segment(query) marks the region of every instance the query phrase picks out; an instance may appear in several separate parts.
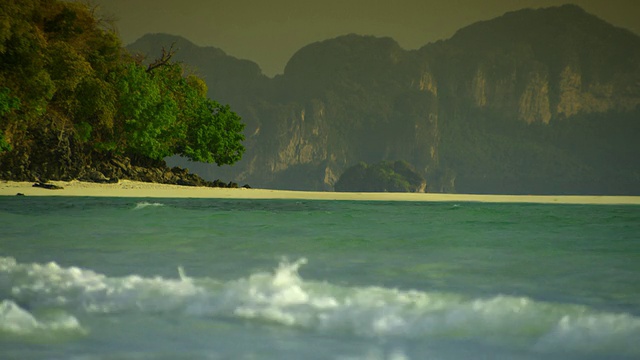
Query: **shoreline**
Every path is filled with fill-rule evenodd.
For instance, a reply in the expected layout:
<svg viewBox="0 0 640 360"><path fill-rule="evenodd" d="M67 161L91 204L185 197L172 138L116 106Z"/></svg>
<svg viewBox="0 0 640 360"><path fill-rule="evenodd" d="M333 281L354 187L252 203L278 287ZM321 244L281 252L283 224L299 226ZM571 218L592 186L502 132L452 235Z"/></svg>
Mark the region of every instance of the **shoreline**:
<svg viewBox="0 0 640 360"><path fill-rule="evenodd" d="M367 201L403 201L426 202L473 202L506 203L571 204L640 205L640 196L608 196L586 195L486 195L464 194L420 193L403 193L379 192L373 193L357 192L324 192L260 189L195 187L123 180L113 184L106 184L75 181L52 181L48 183L63 187L59 190L52 190L32 186L35 182L0 181L0 196L15 196L19 193L29 196L62 196L107 197L162 198L200 198L223 199L283 199L306 200L344 200Z"/></svg>

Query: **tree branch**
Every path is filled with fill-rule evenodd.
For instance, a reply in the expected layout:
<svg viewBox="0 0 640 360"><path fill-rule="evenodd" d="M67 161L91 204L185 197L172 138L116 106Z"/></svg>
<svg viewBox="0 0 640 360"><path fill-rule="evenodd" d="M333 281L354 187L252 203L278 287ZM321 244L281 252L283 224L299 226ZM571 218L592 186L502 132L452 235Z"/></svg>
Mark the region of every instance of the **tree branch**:
<svg viewBox="0 0 640 360"><path fill-rule="evenodd" d="M160 58L155 60L150 64L149 65L146 71L146 72L150 72L157 68L168 65L168 64L171 59L175 54L177 51L177 49L174 49L175 43L172 43L170 48L167 50L164 46L162 49L162 54Z"/></svg>

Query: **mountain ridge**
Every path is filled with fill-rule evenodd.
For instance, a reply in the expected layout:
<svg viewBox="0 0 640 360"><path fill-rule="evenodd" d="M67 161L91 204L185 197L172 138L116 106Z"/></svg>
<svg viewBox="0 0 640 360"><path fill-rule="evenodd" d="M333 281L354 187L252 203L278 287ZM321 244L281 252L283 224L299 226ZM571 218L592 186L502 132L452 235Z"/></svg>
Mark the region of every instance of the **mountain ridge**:
<svg viewBox="0 0 640 360"><path fill-rule="evenodd" d="M450 39L428 44L417 50L404 50L393 39L351 34L309 44L294 54L282 74L271 78L255 73L256 66L238 67L240 74L227 69L237 65L233 60L202 63L202 48L190 48L191 55L183 54L185 63L201 65L213 98L230 104L247 122L245 158L232 168L210 168L191 163L190 168L208 178L229 177L261 187L330 190L345 169L361 161L373 163L385 160L406 160L428 179L427 191L518 193L640 193L640 175L633 165L633 157L640 155L638 147L631 144L637 131L640 102L640 38L629 31L615 27L573 5L559 7L514 11L497 18L473 24L461 29ZM584 155L591 152L587 143L602 144L598 136L604 136L607 153L596 154L597 161ZM627 130L625 135L606 128L604 121Z"/></svg>

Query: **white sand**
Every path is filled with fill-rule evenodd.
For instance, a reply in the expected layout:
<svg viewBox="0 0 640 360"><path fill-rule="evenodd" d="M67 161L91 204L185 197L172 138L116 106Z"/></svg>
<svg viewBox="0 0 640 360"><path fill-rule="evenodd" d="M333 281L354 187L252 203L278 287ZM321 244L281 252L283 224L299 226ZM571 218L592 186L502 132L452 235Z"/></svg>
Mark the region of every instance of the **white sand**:
<svg viewBox="0 0 640 360"><path fill-rule="evenodd" d="M0 196L14 196L21 193L27 196L70 196L115 197L163 198L213 198L236 199L297 199L320 200L365 200L398 201L453 202L479 202L585 204L640 204L640 196L540 196L518 195L478 195L429 193L425 194L417 193L359 193L292 191L261 189L231 189L181 186L121 180L118 184L101 184L76 181L67 182L61 181L53 181L49 183L64 187L62 190L52 190L34 187L32 182L22 182L0 181Z"/></svg>

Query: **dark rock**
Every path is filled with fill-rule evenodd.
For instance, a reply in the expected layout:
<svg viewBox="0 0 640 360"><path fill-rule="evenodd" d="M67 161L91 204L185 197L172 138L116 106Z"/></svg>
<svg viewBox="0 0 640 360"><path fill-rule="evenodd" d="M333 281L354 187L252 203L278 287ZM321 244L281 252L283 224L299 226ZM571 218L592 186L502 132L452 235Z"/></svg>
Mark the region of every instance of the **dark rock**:
<svg viewBox="0 0 640 360"><path fill-rule="evenodd" d="M181 168L176 166L171 169L171 172L176 175L180 175L184 176L184 175L188 174L188 169Z"/></svg>
<svg viewBox="0 0 640 360"><path fill-rule="evenodd" d="M163 173L163 177L162 178L164 183L169 183L169 184L174 182L175 175L172 171L168 170L167 170Z"/></svg>
<svg viewBox="0 0 640 360"><path fill-rule="evenodd" d="M371 165L362 162L346 170L335 184L335 191L349 191L356 192L360 191L371 192L425 192L426 186L426 182L424 178L413 169L411 165L403 161L384 161L379 163Z"/></svg>
<svg viewBox="0 0 640 360"><path fill-rule="evenodd" d="M51 190L60 190L64 188L53 184L49 184L41 182L37 182L32 185L32 187L38 187Z"/></svg>
<svg viewBox="0 0 640 360"><path fill-rule="evenodd" d="M197 186L197 184L191 181L183 179L178 179L177 181L177 185L186 186Z"/></svg>
<svg viewBox="0 0 640 360"><path fill-rule="evenodd" d="M88 175L89 180L93 182L100 183L106 183L110 180L102 173L94 169Z"/></svg>
<svg viewBox="0 0 640 360"><path fill-rule="evenodd" d="M64 153L64 163L60 163L58 155L50 153L43 154L39 153L29 154L26 148L0 154L0 179L32 182L34 187L38 187L55 190L62 188L48 183L51 180L61 180L70 181L76 179L82 181L101 183L118 183L120 179L167 184L176 184L185 186L228 187L226 183L219 180L212 182L204 179L185 168L177 167L169 168L164 161L152 160L137 157L135 161L126 156L97 152L84 152L79 148L74 148L68 154Z"/></svg>
<svg viewBox="0 0 640 360"><path fill-rule="evenodd" d="M120 160L121 159L115 159L115 158L111 160L111 163L121 169L121 170L126 172L131 167L129 162L127 161L126 163Z"/></svg>
<svg viewBox="0 0 640 360"><path fill-rule="evenodd" d="M25 196L25 194L23 193L17 193L16 196Z"/></svg>
<svg viewBox="0 0 640 360"><path fill-rule="evenodd" d="M246 184L241 187L248 189L249 189L252 187L248 184Z"/></svg>

